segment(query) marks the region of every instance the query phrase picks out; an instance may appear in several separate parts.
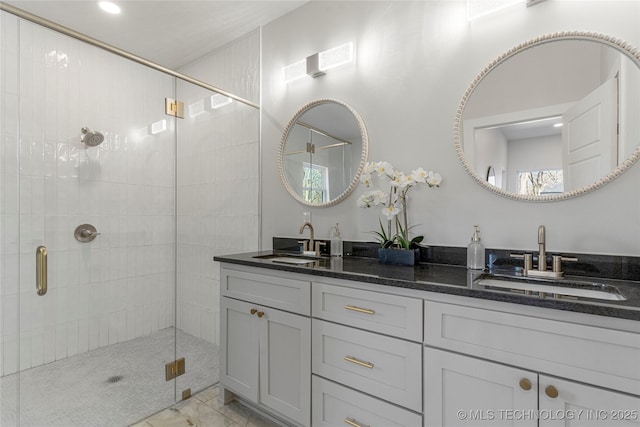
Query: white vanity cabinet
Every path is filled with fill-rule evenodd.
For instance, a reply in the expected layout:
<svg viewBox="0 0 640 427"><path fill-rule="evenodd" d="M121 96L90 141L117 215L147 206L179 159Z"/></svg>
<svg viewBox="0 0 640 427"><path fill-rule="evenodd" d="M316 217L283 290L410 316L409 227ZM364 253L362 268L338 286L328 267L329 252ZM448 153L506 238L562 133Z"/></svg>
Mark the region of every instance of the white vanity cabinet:
<svg viewBox="0 0 640 427"><path fill-rule="evenodd" d="M640 425L640 337L635 322L617 322L622 328L595 326L594 317L562 312L553 313L562 320L540 317L545 309L520 309L509 304L493 304L493 309L430 301L425 301L425 344L439 348L426 347L424 356L425 376L425 427L438 426L569 426Z"/></svg>
<svg viewBox="0 0 640 427"><path fill-rule="evenodd" d="M345 286L313 282L312 287L313 408L312 421L313 426L358 425L377 426L418 426L422 424L422 303L420 299L350 288Z"/></svg>
<svg viewBox="0 0 640 427"><path fill-rule="evenodd" d="M249 269L221 268L222 297L221 302L221 356L220 381L223 399L230 400L230 392L241 396L260 407L265 407L283 417L303 426L310 425L311 363L311 321L309 317L310 305L310 282L296 278L287 278Z"/></svg>
<svg viewBox="0 0 640 427"><path fill-rule="evenodd" d="M221 270L221 399L226 402L235 394L292 425L323 427L342 425L379 427L524 426L550 427L563 426L640 426L640 322L609 317L430 292L371 283L224 263Z"/></svg>

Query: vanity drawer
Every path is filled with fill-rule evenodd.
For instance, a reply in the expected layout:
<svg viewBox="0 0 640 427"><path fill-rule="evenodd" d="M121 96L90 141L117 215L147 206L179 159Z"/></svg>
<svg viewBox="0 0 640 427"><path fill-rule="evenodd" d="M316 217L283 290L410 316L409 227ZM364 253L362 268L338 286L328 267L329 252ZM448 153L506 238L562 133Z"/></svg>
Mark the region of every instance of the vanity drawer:
<svg viewBox="0 0 640 427"><path fill-rule="evenodd" d="M354 425L374 427L414 427L422 425L422 417L418 414L337 384L314 375L312 379L312 425L316 427L332 427L340 425Z"/></svg>
<svg viewBox="0 0 640 427"><path fill-rule="evenodd" d="M312 346L313 350L312 367L313 373L354 388L421 413L422 403L422 348L421 344L385 336L319 320L312 319Z"/></svg>
<svg viewBox="0 0 640 427"><path fill-rule="evenodd" d="M313 282L312 287L312 316L323 319L414 341L421 342L423 334L422 327L422 300L414 298L393 295Z"/></svg>
<svg viewBox="0 0 640 427"><path fill-rule="evenodd" d="M282 277L263 270L258 270L259 272L252 272L248 267L245 271L222 267L220 276L221 286L221 295L291 312L304 315L310 315L310 281L300 280Z"/></svg>
<svg viewBox="0 0 640 427"><path fill-rule="evenodd" d="M430 346L438 347L540 372L569 378L578 381L640 395L640 334L632 332L511 313L430 301L425 301L425 343Z"/></svg>

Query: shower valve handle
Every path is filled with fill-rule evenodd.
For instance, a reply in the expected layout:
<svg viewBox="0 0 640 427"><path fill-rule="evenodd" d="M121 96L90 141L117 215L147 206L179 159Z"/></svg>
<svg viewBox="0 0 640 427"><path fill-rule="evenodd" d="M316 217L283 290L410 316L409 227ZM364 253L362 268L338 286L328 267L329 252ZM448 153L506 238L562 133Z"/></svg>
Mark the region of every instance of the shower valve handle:
<svg viewBox="0 0 640 427"><path fill-rule="evenodd" d="M80 242L84 243L93 241L100 234L94 226L90 224L81 224L75 229L74 234L75 239Z"/></svg>

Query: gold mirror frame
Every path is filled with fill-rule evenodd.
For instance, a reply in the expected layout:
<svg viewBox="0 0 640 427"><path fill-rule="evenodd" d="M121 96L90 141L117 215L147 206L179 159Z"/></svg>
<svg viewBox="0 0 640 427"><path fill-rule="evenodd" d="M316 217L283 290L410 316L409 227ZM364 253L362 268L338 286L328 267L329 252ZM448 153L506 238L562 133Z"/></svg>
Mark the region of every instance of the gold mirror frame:
<svg viewBox="0 0 640 427"><path fill-rule="evenodd" d="M457 110L454 125L453 137L456 151L459 158L466 170L474 179L478 183L487 189L501 196L517 200L525 201L544 202L562 200L579 196L601 187L618 177L632 166L640 157L640 144L627 159L606 175L588 186L559 194L534 196L530 195L520 195L489 184L484 177L478 174L465 157L462 141L463 135L463 122L462 118L466 104L476 88L489 72L508 59L521 52L532 47L559 40L583 40L596 41L611 46L624 53L640 67L640 51L629 43L625 41L606 35L592 32L572 31L553 33L534 38L511 49L501 55L493 61L476 76L464 94Z"/></svg>
<svg viewBox="0 0 640 427"><path fill-rule="evenodd" d="M368 140L368 136L364 121L358 112L347 104L335 99L325 98L313 101L305 105L299 110L294 115L287 125L283 133L279 147L278 160L278 169L280 178L284 186L291 196L302 204L313 207L328 207L336 205L345 199L355 188L359 183L359 179L367 160L369 147ZM286 177L284 166L284 158L286 142L291 131L302 115L313 107L330 103L337 104L347 109L357 121L360 130L360 134L362 142L362 147L359 166L352 180L347 188L340 194L327 202L316 204L310 203L302 198L293 188Z"/></svg>

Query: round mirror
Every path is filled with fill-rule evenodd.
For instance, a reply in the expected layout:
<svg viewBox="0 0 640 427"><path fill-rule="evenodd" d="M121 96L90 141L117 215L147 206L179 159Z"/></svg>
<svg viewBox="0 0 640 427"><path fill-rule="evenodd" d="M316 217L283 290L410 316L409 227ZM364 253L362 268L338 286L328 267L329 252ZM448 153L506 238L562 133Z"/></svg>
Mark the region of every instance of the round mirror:
<svg viewBox="0 0 640 427"><path fill-rule="evenodd" d="M629 168L640 156L640 52L627 43L611 37L592 33L568 32L551 34L531 40L508 51L492 62L474 79L460 103L454 128L454 141L460 160L477 182L492 191L506 197L530 201L549 201L570 198L601 187ZM486 173L491 166L493 179Z"/></svg>
<svg viewBox="0 0 640 427"><path fill-rule="evenodd" d="M335 205L348 196L358 184L360 174L366 162L368 153L368 139L364 122L358 113L351 107L339 101L331 99L322 99L311 102L300 109L289 122L283 134L280 146L278 160L279 173L284 186L294 198L305 205L323 207Z"/></svg>

